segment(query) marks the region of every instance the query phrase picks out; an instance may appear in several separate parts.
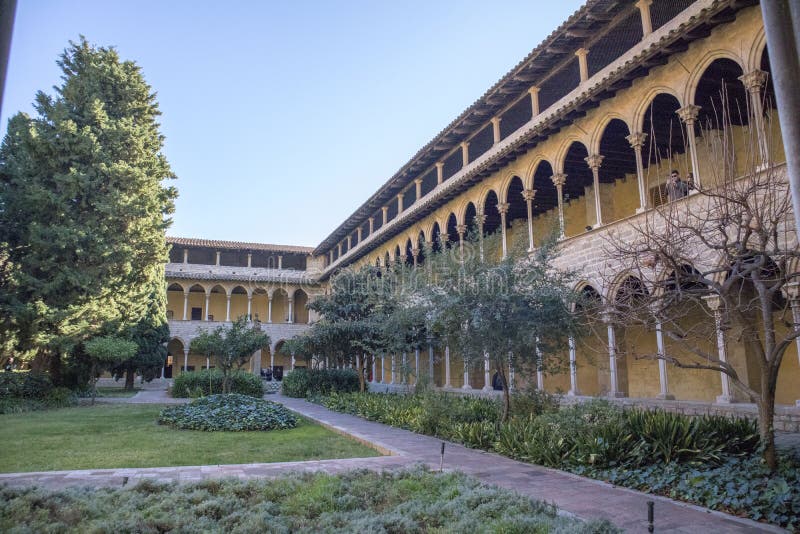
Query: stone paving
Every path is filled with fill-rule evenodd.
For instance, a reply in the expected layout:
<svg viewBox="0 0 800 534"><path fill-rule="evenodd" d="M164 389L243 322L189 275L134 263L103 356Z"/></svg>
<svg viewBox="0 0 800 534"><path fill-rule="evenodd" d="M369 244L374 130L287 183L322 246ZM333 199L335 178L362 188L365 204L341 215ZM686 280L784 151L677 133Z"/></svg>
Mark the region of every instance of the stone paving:
<svg viewBox="0 0 800 534"><path fill-rule="evenodd" d="M650 495L559 471L516 461L491 453L467 448L448 442L445 447L444 469L462 471L483 481L555 504L562 512L587 519L605 518L630 532L646 532L647 501L655 501L655 532L688 533L706 532L721 533L784 532L782 529L656 496ZM433 469L440 469L441 440L334 412L301 399L295 399L269 394L268 399L283 403L289 408L331 429L370 445L388 455L382 457L282 463L121 469L106 469L0 474L0 483L17 486L34 484L56 489L71 486L120 486L149 478L161 482L189 482L209 478L232 477L243 479L273 477L292 471L325 472L334 473L356 468L377 470L402 468L421 463ZM114 398L115 403L149 403L186 402L186 399L170 399L164 390L145 390L130 398Z"/></svg>

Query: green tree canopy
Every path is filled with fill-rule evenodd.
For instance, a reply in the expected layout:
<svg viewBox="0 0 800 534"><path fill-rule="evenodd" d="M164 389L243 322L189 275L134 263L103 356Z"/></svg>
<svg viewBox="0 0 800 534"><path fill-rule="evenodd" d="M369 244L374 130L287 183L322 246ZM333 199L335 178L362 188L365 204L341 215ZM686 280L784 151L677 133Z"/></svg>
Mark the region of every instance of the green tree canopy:
<svg viewBox="0 0 800 534"><path fill-rule="evenodd" d="M155 96L135 62L121 60L115 49L92 46L83 38L70 44L58 61L63 80L52 96L40 91L34 99L35 116L20 112L10 119L0 154L0 255L6 263L0 294L0 322L17 343L16 350L35 352L43 364L57 363L77 345L100 333L121 333L146 318L153 293L163 290L163 267L168 257L165 235L177 190L162 183L175 177L162 151L163 141L157 118L160 114Z"/></svg>

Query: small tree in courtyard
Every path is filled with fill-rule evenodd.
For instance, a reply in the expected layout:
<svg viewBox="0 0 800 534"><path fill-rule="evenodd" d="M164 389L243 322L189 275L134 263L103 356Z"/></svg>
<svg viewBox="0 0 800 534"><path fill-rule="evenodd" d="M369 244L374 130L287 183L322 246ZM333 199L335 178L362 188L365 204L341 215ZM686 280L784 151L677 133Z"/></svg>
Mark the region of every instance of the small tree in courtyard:
<svg viewBox="0 0 800 534"><path fill-rule="evenodd" d="M105 336L103 337L96 337L88 341L84 345L84 349L91 362L91 370L92 404L94 404L96 393L96 383L99 372L127 359L132 358L139 347L132 341L115 337Z"/></svg>
<svg viewBox="0 0 800 534"><path fill-rule="evenodd" d="M462 255L452 249L430 256L427 282L421 285L418 301L426 308L430 331L436 333L470 365L482 362L488 353L491 369L498 375L503 391L503 421L510 417L509 378L505 372L508 364L521 371L525 369L552 372L563 370L565 363L556 350L566 345L568 338L574 331L574 323L570 308L573 298L570 287L571 275L553 268L554 245L552 241L538 248L533 254L528 254L516 243L508 255L498 261L468 253ZM489 239L486 248L494 248L496 239Z"/></svg>
<svg viewBox="0 0 800 534"><path fill-rule="evenodd" d="M192 352L203 354L214 359L223 374L223 393L228 394L230 390L230 375L235 366L238 370L249 361L253 353L265 346L270 346L270 339L268 335L262 332L259 325L254 323L248 323L246 317L240 317L228 328L221 326L211 332L204 332L197 336L191 343Z"/></svg>
<svg viewBox="0 0 800 534"><path fill-rule="evenodd" d="M722 127L705 134L714 163L702 177L699 194L687 200L669 203L653 210L642 221L609 237L606 247L609 260L607 271L608 283L619 285L618 298L604 313L604 319L621 329L638 324L654 332L659 327L667 340L662 352L635 354L639 358L661 359L679 368L705 370L722 375L723 387L728 382L758 407L759 427L766 462L773 471L777 467L773 422L778 373L785 354L800 334L800 317L792 314L791 300L797 298L798 262L800 254L785 169L760 160L759 147L764 133L749 127L743 148L736 154L729 120ZM745 353L745 366L732 361L731 353L734 349ZM627 271L632 275L625 282L616 280L617 273Z"/></svg>

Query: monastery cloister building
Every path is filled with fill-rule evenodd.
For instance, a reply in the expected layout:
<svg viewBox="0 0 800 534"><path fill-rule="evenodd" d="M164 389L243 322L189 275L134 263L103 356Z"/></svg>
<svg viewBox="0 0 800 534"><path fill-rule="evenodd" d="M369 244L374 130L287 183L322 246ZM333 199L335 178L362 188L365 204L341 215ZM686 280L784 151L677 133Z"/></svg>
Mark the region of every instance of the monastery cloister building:
<svg viewBox="0 0 800 534"><path fill-rule="evenodd" d="M667 200L666 181L672 168L701 187L713 187L719 176L719 146L732 156L724 161L738 177L746 174L753 163L763 172L785 173L785 159L770 80L770 65L761 13L757 2L728 0L590 0L404 165L314 249L173 238L171 258L166 272L171 330L170 365L194 368L206 365L205 359L188 353L188 346L198 329L245 315L260 322L274 341L250 363L254 372L266 366L266 350L271 364L290 368L296 363L280 354L278 344L305 329L310 318L305 303L324 290L331 275L345 266L406 264L423 265L426 247L462 247L466 235L499 235L499 246L485 253L503 256L513 241L521 241L532 251L554 230L562 243L559 265L582 273L577 289L611 304L631 276L623 272L608 278L603 246L609 235L622 236ZM522 377L551 392L726 403L739 400L724 376L705 371L683 369L635 356L668 341L642 329L609 327L606 338L589 347L581 342L563 348L571 369L563 374ZM445 347L433 348L425 355L382 355L370 375L371 381L390 384L411 380L399 368L431 373L436 387L466 389L491 389L488 367L468 368ZM794 345L784 359L778 380L777 403L792 406L800 399L800 361ZM747 351L729 341L720 349L711 339L709 350L722 350L744 378L752 381ZM676 202L682 210L704 210L702 195L692 194ZM720 118L731 126L723 136ZM697 320L714 320L705 312Z"/></svg>

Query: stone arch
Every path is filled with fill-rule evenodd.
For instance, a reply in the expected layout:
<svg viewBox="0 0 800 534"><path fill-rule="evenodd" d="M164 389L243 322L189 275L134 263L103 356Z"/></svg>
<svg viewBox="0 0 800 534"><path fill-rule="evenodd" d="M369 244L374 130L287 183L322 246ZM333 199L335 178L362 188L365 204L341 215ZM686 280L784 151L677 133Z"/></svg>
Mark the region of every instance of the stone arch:
<svg viewBox="0 0 800 534"><path fill-rule="evenodd" d="M473 201L465 199L457 206L455 212L457 224L468 224L465 219L466 213L468 209L469 205L473 205L473 209L476 209Z"/></svg>
<svg viewBox="0 0 800 534"><path fill-rule="evenodd" d="M177 282L170 282L167 287L167 291L179 291L184 292L188 291L188 288L184 288L182 284Z"/></svg>
<svg viewBox="0 0 800 534"><path fill-rule="evenodd" d="M645 117L653 101L658 95L663 94L669 95L673 97L677 100L679 108L685 105L685 100L683 100L679 92L668 86L660 85L651 88L644 94L640 104L635 111L632 132L643 132ZM648 132L644 131L647 135Z"/></svg>
<svg viewBox="0 0 800 534"><path fill-rule="evenodd" d="M687 80L684 94L683 103L694 103L698 86L700 81L707 70L715 61L722 59L728 59L734 61L744 72L744 61L733 51L722 49L707 52L700 61L696 64L695 68L690 74Z"/></svg>
<svg viewBox="0 0 800 534"><path fill-rule="evenodd" d="M296 288L293 293L293 298L294 302L293 306L294 318L293 322L301 324L308 324L309 320L309 311L307 307L309 300L308 292L301 288Z"/></svg>
<svg viewBox="0 0 800 534"><path fill-rule="evenodd" d="M507 172L503 178L498 188L498 198L501 199L501 202L509 202L508 197L508 191L514 178L516 178L521 181L524 189L525 187L525 183L524 179L519 172Z"/></svg>
<svg viewBox="0 0 800 534"><path fill-rule="evenodd" d="M576 142L584 146L588 155L588 145L585 139L575 134L567 134L562 140L556 153L555 164L553 167L555 173L564 173L565 160L570 150Z"/></svg>
<svg viewBox="0 0 800 534"><path fill-rule="evenodd" d="M451 212L448 216L446 220L446 224L444 226L445 230L446 242L446 247L451 247L459 242L458 231L457 233L458 218L455 212Z"/></svg>
<svg viewBox="0 0 800 534"><path fill-rule="evenodd" d="M762 56L767 47L766 34L764 26L760 25L754 39L749 51L744 70L747 72L760 68Z"/></svg>
<svg viewBox="0 0 800 534"><path fill-rule="evenodd" d="M523 177L523 185L528 189L534 189L534 182L533 184L535 173L542 162L546 162L552 169L552 162L543 154L539 153L533 157L532 162L525 171Z"/></svg>
<svg viewBox="0 0 800 534"><path fill-rule="evenodd" d="M591 139L588 145L589 154L601 154L600 149L601 141L606 130L611 122L615 120L623 122L627 127L629 132L633 131L631 128L632 121L622 115L622 114L614 112L607 112L597 124L592 134Z"/></svg>

